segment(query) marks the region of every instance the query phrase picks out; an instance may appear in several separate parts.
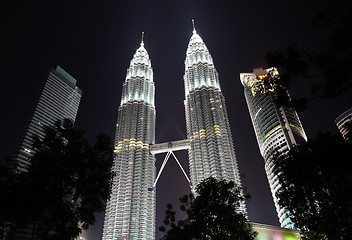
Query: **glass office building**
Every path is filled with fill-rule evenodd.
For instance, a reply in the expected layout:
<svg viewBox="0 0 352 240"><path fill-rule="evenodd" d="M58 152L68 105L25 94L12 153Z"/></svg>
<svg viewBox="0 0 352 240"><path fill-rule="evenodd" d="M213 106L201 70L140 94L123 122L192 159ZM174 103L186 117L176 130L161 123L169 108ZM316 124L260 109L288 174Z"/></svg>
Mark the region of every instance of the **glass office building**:
<svg viewBox="0 0 352 240"><path fill-rule="evenodd" d="M14 160L18 162L18 168L24 172L29 163L30 165L30 159L34 152L32 145L32 137L37 134L40 138L44 138L44 133L43 126L51 126L58 120L63 120L65 117L75 121L81 98L82 92L76 85L76 80L59 66L50 70L43 83L38 100L37 100L28 120L23 134L20 139L20 141L15 153Z"/></svg>
<svg viewBox="0 0 352 240"><path fill-rule="evenodd" d="M260 151L265 161L265 168L269 183L281 226L287 228L294 228L290 220L289 213L278 205L278 200L275 195L280 187L277 177L272 173L273 165L271 160L273 155L277 153L284 154L294 146L307 140L307 138L299 118L294 108L289 106L285 106L279 105L275 100L277 92L274 88L265 89L264 82L270 73L275 78L279 74L276 68L267 69L259 68L250 73L241 73L240 78L244 88L244 92L250 114L255 132ZM288 92L284 89L284 94L289 98Z"/></svg>

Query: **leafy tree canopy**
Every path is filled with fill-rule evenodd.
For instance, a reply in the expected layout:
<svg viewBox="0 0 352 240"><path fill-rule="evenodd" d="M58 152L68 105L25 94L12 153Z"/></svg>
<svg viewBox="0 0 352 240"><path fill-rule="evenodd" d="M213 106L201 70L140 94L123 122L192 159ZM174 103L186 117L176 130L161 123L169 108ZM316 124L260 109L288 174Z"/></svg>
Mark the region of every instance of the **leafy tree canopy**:
<svg viewBox="0 0 352 240"><path fill-rule="evenodd" d="M95 222L95 214L104 210L104 205L110 194L113 174L111 170L113 155L113 150L109 136L100 134L94 146L90 146L83 135L83 130L74 130L72 120L57 121L53 127L45 127L45 137L41 140L38 136L34 136L33 147L35 151L27 172L3 171L9 173L4 176L4 180L0 186L10 193L1 208L6 209L20 209L12 212L13 216L7 215L7 219L1 219L3 225L10 226L9 236L16 235L16 231L24 227L33 230L32 236L36 239L74 239L84 229Z"/></svg>
<svg viewBox="0 0 352 240"><path fill-rule="evenodd" d="M324 30L326 34L313 40L311 45L306 47L300 46L298 42L290 44L286 49L280 49L268 52L265 57L269 67L278 67L280 74L280 83L288 88L293 80L301 79L308 83L310 80L310 86L313 97L305 97L298 99L294 99L294 103L297 109L302 110L306 108L308 102L317 97L326 99L335 98L343 94L347 95L352 99L352 76L349 70L352 63L352 2L349 0L339 0L335 1L324 0L320 1L316 1L317 11L312 18L312 22L313 26Z"/></svg>
<svg viewBox="0 0 352 240"><path fill-rule="evenodd" d="M284 155L277 155L273 160L275 164L274 173L277 174L281 188L278 192L279 204L290 212L292 216L292 220L295 226L302 230L304 239L310 239L346 240L352 238L352 196L350 192L352 188L352 175L349 167L349 163L352 153L352 147L351 143L346 142L339 136L333 136L326 134L320 136L315 139L294 148Z"/></svg>
<svg viewBox="0 0 352 240"><path fill-rule="evenodd" d="M257 233L252 231L252 226L248 223L245 215L238 211L241 202L244 201L240 188L231 181L220 180L210 177L199 184L196 189L197 196L195 198L192 194L186 195L180 199L181 204L180 209L188 215L186 219L175 223L175 213L171 204L167 204L166 215L164 223L169 229L162 239L166 240L173 239L184 239L201 240L205 239L220 240L232 239L245 240L250 240L254 239ZM166 231L165 225L159 228L160 231Z"/></svg>

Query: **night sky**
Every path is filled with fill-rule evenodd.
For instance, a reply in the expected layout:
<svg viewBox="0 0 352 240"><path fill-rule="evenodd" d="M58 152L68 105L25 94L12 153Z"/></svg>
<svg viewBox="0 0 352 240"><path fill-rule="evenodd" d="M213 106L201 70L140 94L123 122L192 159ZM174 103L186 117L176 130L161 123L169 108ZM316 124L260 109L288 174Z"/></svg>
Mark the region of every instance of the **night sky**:
<svg viewBox="0 0 352 240"><path fill-rule="evenodd" d="M195 23L198 34L202 37L212 56L219 75L222 91L225 96L240 173L244 176L242 183L253 197L247 204L249 221L274 225L279 225L264 169L264 161L260 155L239 77L240 72L251 72L256 67L265 66L264 56L267 51L285 47L291 43L296 42L303 46L308 46L329 33L311 27L311 17L318 6L304 1L261 1L257 0L237 1L203 1L199 0L179 1L65 1L25 1L5 0L0 4L1 26L1 85L0 92L1 116L0 121L1 143L0 158L12 155L34 103L45 75L50 68L59 65L77 80L77 85L83 92L75 126L85 130L87 138L93 143L96 135L101 132L114 137L117 113L126 72L132 57L141 42L141 32L145 31L144 42L152 62L155 86L155 102L157 115L156 134L156 143L185 139L184 89L183 80L185 55L188 43L192 34L192 24L191 19L195 19ZM306 111L298 113L308 137L313 138L320 131L338 133L333 120L340 114L352 106L345 98L339 98L332 101L322 100L312 102ZM190 192L187 182L174 160L171 157L157 185L157 227L162 223L166 204L172 202L175 208L179 205L178 198ZM307 96L309 92L309 85L305 80L294 82L290 91L292 97ZM103 214L99 214L96 224L85 235L88 240L101 239L103 220ZM187 172L188 170L187 152L175 152ZM157 155L157 167L159 168L165 155Z"/></svg>

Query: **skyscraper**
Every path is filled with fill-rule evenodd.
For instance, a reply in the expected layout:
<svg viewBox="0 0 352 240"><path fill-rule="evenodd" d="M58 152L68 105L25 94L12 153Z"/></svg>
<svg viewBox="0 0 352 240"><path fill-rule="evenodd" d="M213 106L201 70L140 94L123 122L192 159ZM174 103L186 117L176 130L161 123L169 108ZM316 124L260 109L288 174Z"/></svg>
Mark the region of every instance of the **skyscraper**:
<svg viewBox="0 0 352 240"><path fill-rule="evenodd" d="M278 152L283 154L294 146L307 140L307 138L295 109L289 107L281 106L274 100L278 92L273 88L265 90L261 87L270 74L278 78L278 72L276 68L267 69L259 68L254 70L253 73L241 73L240 78L244 88L244 92L259 147L265 162L265 168L272 194L280 222L282 227L291 228L293 227L289 217L289 213L278 205L278 200L275 195L280 187L277 177L272 173L273 165L272 161L273 154ZM289 98L288 92L284 89L284 95Z"/></svg>
<svg viewBox="0 0 352 240"><path fill-rule="evenodd" d="M30 164L30 158L34 152L32 148L32 136L37 135L42 139L44 136L43 126L52 126L57 120L61 120L65 118L69 118L74 122L76 117L82 93L82 92L76 85L76 80L59 66L55 68L51 69L44 81L39 97L31 113L26 125L24 133L21 137L20 141L15 153L14 160L18 162L20 170L25 170L27 165Z"/></svg>
<svg viewBox="0 0 352 240"><path fill-rule="evenodd" d="M192 193L201 181L211 176L216 178L234 181L237 185L241 186L241 182L234 149L224 96L221 91L218 74L215 68L212 57L202 39L194 28L186 53L184 81L185 89L185 110L186 116L187 136L190 141L190 146L188 150ZM246 213L245 205L243 201L240 210Z"/></svg>
<svg viewBox="0 0 352 240"><path fill-rule="evenodd" d="M155 159L149 150L149 145L155 143L155 121L156 115L154 103L154 92L153 71L151 65L151 61L142 41L139 47L134 55L127 72L122 92L121 103L118 109L118 117L116 125L115 148L115 156L113 169L116 173L113 183L112 193L110 199L107 203L103 233L103 239L146 239L150 240L154 239L155 233L155 191L150 191L155 179Z"/></svg>
<svg viewBox="0 0 352 240"><path fill-rule="evenodd" d="M352 108L350 108L335 119L335 122L339 130L343 137L346 141L352 141L351 135L352 129Z"/></svg>

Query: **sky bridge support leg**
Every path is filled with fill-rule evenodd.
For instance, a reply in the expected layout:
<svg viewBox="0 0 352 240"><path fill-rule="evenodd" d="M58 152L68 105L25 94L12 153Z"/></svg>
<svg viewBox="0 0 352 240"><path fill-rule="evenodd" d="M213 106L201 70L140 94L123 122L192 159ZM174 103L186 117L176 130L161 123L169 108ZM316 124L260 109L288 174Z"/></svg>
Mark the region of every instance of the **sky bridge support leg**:
<svg viewBox="0 0 352 240"><path fill-rule="evenodd" d="M172 151L168 151L165 157L160 169L156 179L154 183L153 188L155 188L157 182L161 174L161 173L163 170L170 156L171 152Z"/></svg>
<svg viewBox="0 0 352 240"><path fill-rule="evenodd" d="M175 159L183 173L189 183L190 181L190 180L187 175L179 161L173 152L174 151L169 150L166 155L160 169L156 179L154 183L152 188L148 188L149 191L151 191L156 188L155 187L160 176L163 170L164 169L167 162L170 157L171 153L172 155Z"/></svg>
<svg viewBox="0 0 352 240"><path fill-rule="evenodd" d="M171 153L174 157L176 161L181 169L188 182L190 183L190 181L182 166L173 152L171 150Z"/></svg>

